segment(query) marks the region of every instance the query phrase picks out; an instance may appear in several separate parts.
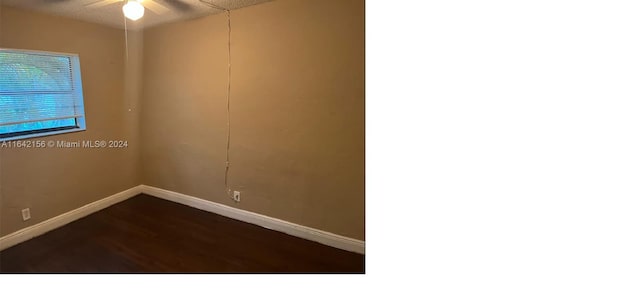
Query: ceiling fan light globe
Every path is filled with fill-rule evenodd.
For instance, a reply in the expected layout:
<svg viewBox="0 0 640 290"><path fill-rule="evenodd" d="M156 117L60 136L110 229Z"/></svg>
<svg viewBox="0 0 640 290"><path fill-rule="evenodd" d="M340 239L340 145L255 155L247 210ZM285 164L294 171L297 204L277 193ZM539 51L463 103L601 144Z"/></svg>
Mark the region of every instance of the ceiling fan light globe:
<svg viewBox="0 0 640 290"><path fill-rule="evenodd" d="M125 16L126 17L131 20L135 21L141 18L144 14L144 7L137 1L127 1L127 2L123 7L122 9Z"/></svg>

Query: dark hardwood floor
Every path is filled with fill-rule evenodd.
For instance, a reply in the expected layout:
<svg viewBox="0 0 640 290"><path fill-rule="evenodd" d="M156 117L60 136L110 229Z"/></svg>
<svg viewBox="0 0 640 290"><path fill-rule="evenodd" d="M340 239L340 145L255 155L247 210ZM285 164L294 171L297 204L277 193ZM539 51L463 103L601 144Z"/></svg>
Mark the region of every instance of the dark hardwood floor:
<svg viewBox="0 0 640 290"><path fill-rule="evenodd" d="M214 214L167 201L146 195L140 195L71 223L53 231L0 252L0 272L7 273L182 273L301 273L364 273L364 256L334 248Z"/></svg>

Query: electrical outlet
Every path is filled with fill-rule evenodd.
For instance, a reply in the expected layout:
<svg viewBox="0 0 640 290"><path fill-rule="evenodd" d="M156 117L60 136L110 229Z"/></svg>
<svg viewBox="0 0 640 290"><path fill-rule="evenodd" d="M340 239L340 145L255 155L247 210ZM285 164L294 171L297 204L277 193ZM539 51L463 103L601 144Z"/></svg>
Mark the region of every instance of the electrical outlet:
<svg viewBox="0 0 640 290"><path fill-rule="evenodd" d="M30 213L30 209L28 208L26 208L22 210L22 215L23 221L26 221L30 219L31 217Z"/></svg>
<svg viewBox="0 0 640 290"><path fill-rule="evenodd" d="M233 194L233 200L236 202L240 202L240 191L234 191Z"/></svg>

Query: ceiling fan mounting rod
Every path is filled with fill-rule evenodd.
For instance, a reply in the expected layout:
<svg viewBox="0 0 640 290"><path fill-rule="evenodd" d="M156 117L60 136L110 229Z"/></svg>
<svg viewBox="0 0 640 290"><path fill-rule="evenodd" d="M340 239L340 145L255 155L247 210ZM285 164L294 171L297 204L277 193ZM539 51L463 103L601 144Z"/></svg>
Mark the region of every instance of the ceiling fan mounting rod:
<svg viewBox="0 0 640 290"><path fill-rule="evenodd" d="M219 6L205 0L199 0L200 2L213 8L225 11L229 11L230 10L223 7Z"/></svg>

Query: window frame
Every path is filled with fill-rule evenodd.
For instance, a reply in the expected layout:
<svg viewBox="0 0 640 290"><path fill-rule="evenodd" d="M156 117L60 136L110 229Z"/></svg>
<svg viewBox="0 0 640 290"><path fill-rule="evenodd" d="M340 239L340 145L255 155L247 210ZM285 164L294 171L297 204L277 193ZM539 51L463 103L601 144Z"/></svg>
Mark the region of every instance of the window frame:
<svg viewBox="0 0 640 290"><path fill-rule="evenodd" d="M77 99L78 105L81 109L81 116L74 117L76 126L68 126L28 131L15 132L3 134L7 137L0 136L0 142L6 141L26 139L62 134L85 131L86 129L86 116L84 104L84 90L82 84L82 77L79 54L32 50L7 48L0 48L0 51L47 56L59 56L70 57L72 85L74 89L74 93L78 95Z"/></svg>

